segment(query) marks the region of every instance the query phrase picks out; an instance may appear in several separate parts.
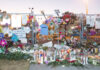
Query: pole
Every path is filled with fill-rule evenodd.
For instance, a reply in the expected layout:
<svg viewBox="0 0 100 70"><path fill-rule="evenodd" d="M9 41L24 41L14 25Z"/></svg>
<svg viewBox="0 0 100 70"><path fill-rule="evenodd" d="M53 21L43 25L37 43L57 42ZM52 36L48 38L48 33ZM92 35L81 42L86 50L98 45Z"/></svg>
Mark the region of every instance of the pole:
<svg viewBox="0 0 100 70"><path fill-rule="evenodd" d="M57 13L57 18L59 18L59 15L60 11L59 10L55 10L56 15ZM58 39L59 37L59 30L58 32ZM59 44L59 38L58 40L58 46ZM59 26L58 27L59 29Z"/></svg>
<svg viewBox="0 0 100 70"><path fill-rule="evenodd" d="M88 14L88 0L86 0L86 4L85 2L86 6L86 14Z"/></svg>
<svg viewBox="0 0 100 70"><path fill-rule="evenodd" d="M86 5L86 14L88 14L88 2Z"/></svg>
<svg viewBox="0 0 100 70"><path fill-rule="evenodd" d="M32 30L31 28L32 32L32 45L34 48L34 41L35 43L34 36L34 28L35 30L34 24L34 20L32 18ZM28 8L32 10L31 11L30 15L33 16L34 12L33 11L34 8Z"/></svg>
<svg viewBox="0 0 100 70"><path fill-rule="evenodd" d="M44 11L41 11L42 15L44 16L45 20L47 19L45 15Z"/></svg>
<svg viewBox="0 0 100 70"><path fill-rule="evenodd" d="M83 37L84 29L83 20L83 18L84 20L83 15L81 15L80 20L81 29L80 32L80 42L82 45Z"/></svg>

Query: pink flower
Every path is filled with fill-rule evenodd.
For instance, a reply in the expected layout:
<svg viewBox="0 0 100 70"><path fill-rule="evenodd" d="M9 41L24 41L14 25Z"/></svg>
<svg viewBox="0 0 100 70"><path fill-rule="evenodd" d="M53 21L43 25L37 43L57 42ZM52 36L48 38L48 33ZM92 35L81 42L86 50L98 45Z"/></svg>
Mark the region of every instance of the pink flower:
<svg viewBox="0 0 100 70"><path fill-rule="evenodd" d="M5 40L0 40L0 45L4 47L6 44L7 46L7 41Z"/></svg>

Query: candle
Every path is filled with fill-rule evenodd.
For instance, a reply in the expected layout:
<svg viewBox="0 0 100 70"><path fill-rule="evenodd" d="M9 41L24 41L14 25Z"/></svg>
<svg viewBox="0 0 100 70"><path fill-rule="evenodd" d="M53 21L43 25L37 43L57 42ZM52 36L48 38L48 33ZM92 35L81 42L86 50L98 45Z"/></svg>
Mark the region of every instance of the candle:
<svg viewBox="0 0 100 70"><path fill-rule="evenodd" d="M43 55L40 59L41 64L43 64Z"/></svg>
<svg viewBox="0 0 100 70"><path fill-rule="evenodd" d="M50 56L50 61L53 61L52 56Z"/></svg>
<svg viewBox="0 0 100 70"><path fill-rule="evenodd" d="M47 56L45 56L44 59L44 61L47 61Z"/></svg>

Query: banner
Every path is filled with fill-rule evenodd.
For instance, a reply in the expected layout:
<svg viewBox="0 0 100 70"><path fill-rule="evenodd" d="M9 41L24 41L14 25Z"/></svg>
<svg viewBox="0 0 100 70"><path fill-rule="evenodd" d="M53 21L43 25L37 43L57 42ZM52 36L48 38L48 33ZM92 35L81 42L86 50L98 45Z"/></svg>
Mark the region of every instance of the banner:
<svg viewBox="0 0 100 70"><path fill-rule="evenodd" d="M28 20L28 16L26 15L22 15L22 25L26 25Z"/></svg>
<svg viewBox="0 0 100 70"><path fill-rule="evenodd" d="M95 25L95 29L100 29L100 16L98 16L100 15L96 16L95 22L96 20Z"/></svg>
<svg viewBox="0 0 100 70"><path fill-rule="evenodd" d="M40 34L43 35L48 35L48 26L45 24L43 24L39 27L41 27Z"/></svg>
<svg viewBox="0 0 100 70"><path fill-rule="evenodd" d="M86 24L90 26L88 27L94 27L95 25L95 16L86 16Z"/></svg>
<svg viewBox="0 0 100 70"><path fill-rule="evenodd" d="M12 15L11 18L11 27L16 28L17 28L21 27L21 17L22 19L21 15Z"/></svg>
<svg viewBox="0 0 100 70"><path fill-rule="evenodd" d="M3 18L3 22L2 20L1 25L5 25L8 24L8 25L12 23L10 21L12 20L10 18L6 19L7 18Z"/></svg>

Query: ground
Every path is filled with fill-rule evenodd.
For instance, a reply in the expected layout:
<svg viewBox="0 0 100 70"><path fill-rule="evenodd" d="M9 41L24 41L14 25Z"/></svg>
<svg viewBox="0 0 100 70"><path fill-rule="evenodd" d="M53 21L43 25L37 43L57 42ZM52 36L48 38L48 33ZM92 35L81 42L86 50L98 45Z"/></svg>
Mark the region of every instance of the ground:
<svg viewBox="0 0 100 70"><path fill-rule="evenodd" d="M29 62L25 61L26 60L16 61L12 61L4 60L0 60L0 70L29 70Z"/></svg>
<svg viewBox="0 0 100 70"><path fill-rule="evenodd" d="M71 66L67 67L57 66L59 67L53 67L42 64L42 65L35 64L31 64L30 67L30 69L28 70L100 70L100 66L93 66L89 65L84 67L75 67Z"/></svg>

